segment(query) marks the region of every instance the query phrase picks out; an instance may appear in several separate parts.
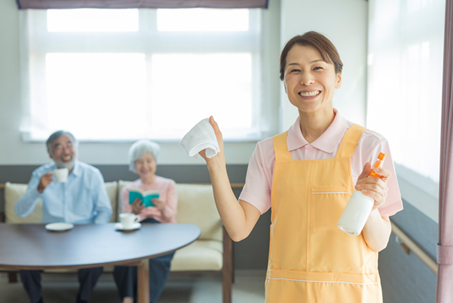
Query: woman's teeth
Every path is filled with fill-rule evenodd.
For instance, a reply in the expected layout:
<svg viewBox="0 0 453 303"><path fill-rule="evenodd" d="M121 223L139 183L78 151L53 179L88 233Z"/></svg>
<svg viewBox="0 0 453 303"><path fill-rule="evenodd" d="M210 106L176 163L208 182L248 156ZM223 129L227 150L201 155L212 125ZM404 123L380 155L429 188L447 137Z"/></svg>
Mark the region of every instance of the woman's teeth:
<svg viewBox="0 0 453 303"><path fill-rule="evenodd" d="M316 96L316 95L320 94L320 91L313 91L309 92L301 92L298 94L304 97Z"/></svg>

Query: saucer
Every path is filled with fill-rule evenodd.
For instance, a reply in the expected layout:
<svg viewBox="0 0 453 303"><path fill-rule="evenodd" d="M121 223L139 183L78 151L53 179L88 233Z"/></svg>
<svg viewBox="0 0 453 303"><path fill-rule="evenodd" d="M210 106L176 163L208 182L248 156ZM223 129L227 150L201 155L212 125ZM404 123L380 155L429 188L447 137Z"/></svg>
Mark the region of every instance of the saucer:
<svg viewBox="0 0 453 303"><path fill-rule="evenodd" d="M126 229L122 227L124 226L120 223L116 223L115 225L115 229L120 230L126 231L133 230L137 229L141 227L141 224L137 222L136 222L131 226L133 227Z"/></svg>
<svg viewBox="0 0 453 303"><path fill-rule="evenodd" d="M45 225L45 227L47 230L56 231L63 231L68 230L73 228L75 226L71 223L66 223L63 222L59 223L52 223Z"/></svg>

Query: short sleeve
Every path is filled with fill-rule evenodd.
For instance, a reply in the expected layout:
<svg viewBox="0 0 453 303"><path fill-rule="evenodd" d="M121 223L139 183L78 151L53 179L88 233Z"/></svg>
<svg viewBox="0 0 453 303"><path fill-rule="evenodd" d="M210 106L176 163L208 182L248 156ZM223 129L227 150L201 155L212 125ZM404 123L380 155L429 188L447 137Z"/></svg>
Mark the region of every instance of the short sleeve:
<svg viewBox="0 0 453 303"><path fill-rule="evenodd" d="M273 150L273 142L271 138L258 143L249 163L246 176L246 182L239 198L240 199L254 206L263 214L271 207L271 200L272 168L275 161L271 158L275 158L275 154Z"/></svg>

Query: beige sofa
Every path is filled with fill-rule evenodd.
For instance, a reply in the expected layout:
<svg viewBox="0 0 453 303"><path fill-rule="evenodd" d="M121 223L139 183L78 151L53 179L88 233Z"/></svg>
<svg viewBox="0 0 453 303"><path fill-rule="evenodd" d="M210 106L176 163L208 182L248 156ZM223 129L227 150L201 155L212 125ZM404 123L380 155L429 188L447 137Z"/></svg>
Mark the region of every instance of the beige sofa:
<svg viewBox="0 0 453 303"><path fill-rule="evenodd" d="M193 184L177 184L178 198L178 209L177 222L194 224L200 227L201 235L195 242L181 249L177 250L171 264L171 273L178 273L218 272L222 274L223 292L223 303L231 303L231 285L233 281L233 248L232 241L224 229L216 208L211 185ZM24 218L18 217L14 211L14 203L26 192L27 184L16 184L7 182L4 187L5 197L5 223L22 224L41 223L42 215L42 201L40 201L32 213ZM117 218L121 210L120 194L123 187L129 181L121 181L117 182L106 182L105 186L111 202L113 211L111 222L117 222ZM17 281L16 274L0 268L0 271L7 271L11 282ZM47 270L44 272L67 272L72 270ZM106 267L105 272L112 271L113 267Z"/></svg>

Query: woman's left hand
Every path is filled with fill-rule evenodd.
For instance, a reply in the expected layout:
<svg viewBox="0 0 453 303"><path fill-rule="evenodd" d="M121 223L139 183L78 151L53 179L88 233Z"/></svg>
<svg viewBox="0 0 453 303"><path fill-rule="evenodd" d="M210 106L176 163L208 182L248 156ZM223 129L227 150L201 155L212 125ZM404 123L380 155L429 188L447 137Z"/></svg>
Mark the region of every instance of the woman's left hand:
<svg viewBox="0 0 453 303"><path fill-rule="evenodd" d="M360 190L365 195L370 197L374 199L374 205L372 209L373 211L383 205L386 199L388 191L387 182L391 176L390 172L382 168L374 169L374 172L382 176L380 177L367 177L371 171L371 165L368 161L364 167L362 172L358 178L357 183L355 187L356 190Z"/></svg>
<svg viewBox="0 0 453 303"><path fill-rule="evenodd" d="M152 202L159 211L163 214L165 210L166 206L166 202L160 199L156 198L155 198L151 200Z"/></svg>

